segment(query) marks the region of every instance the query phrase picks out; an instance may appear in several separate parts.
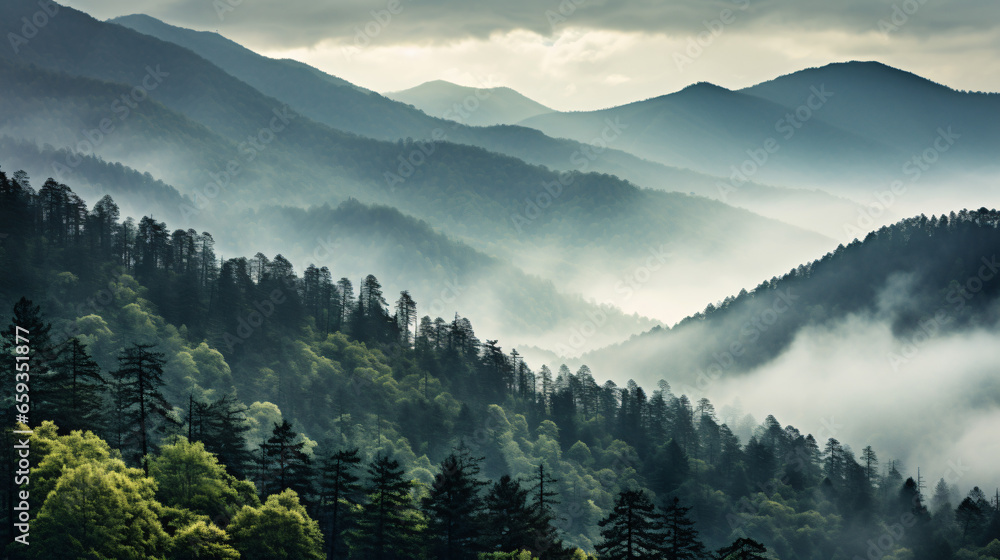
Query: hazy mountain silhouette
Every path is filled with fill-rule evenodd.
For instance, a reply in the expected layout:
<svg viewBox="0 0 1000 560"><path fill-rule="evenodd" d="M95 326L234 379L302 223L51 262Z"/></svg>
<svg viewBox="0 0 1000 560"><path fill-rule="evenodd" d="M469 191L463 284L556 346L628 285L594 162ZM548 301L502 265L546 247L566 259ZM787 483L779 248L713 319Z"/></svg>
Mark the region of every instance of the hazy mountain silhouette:
<svg viewBox="0 0 1000 560"><path fill-rule="evenodd" d="M387 93L386 96L397 101L411 105L430 115L479 126L485 126L503 124L515 124L527 118L554 111L508 87L468 87L441 80L434 80L405 90Z"/></svg>
<svg viewBox="0 0 1000 560"><path fill-rule="evenodd" d="M726 178L740 172L740 181L753 180L795 186L817 186L865 176L866 171L898 153L896 148L811 118L802 122L787 119L793 108L740 92L731 91L709 83L699 83L674 93L617 107L587 112L552 113L526 119L522 124L536 128L552 136L579 140L598 123L615 118L629 128L629 133L622 138L618 146L639 156L668 165L684 167ZM830 99L819 89L822 84L815 84L819 95L807 90L795 106L807 103L812 95L815 116Z"/></svg>
<svg viewBox="0 0 1000 560"><path fill-rule="evenodd" d="M601 120L582 132L581 143L551 138L531 128L508 126L474 127L466 124L486 124L491 115L513 110L538 113L552 111L507 88L495 88L480 92L445 82L430 82L406 92L435 99L439 113L412 100L400 99L427 111L432 116L301 63L267 58L215 33L195 31L170 25L144 14L115 18L112 22L187 48L262 92L288 104L298 112L316 121L338 129L378 139L397 140L403 138L430 139L435 130L445 131L448 140L480 147L560 170L590 170L614 174L645 187L720 198L719 179L690 170L670 167L616 150L618 141L627 139L630 130L615 131ZM830 235L837 233L842 223L855 215L855 208L848 202L811 190L774 189L759 183L747 184L747 188L734 192L725 191L725 201L791 224ZM457 102L475 109L457 115L464 125L439 117ZM825 212L818 214L803 211L806 206L825 208ZM498 122L512 122L519 119L511 117ZM586 145L594 141L599 149Z"/></svg>

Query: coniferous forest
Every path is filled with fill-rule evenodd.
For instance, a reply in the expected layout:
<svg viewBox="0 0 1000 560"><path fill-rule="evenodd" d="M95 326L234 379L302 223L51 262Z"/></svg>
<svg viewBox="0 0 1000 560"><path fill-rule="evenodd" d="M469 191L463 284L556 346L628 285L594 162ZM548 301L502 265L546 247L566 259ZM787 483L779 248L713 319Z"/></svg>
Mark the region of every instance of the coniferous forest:
<svg viewBox="0 0 1000 560"><path fill-rule="evenodd" d="M151 217L124 219L109 195L90 206L65 185L49 179L36 190L25 173L0 174L0 218L10 233L2 240L3 302L8 306L3 355L30 359L4 363L4 409L21 424L6 429L2 506L9 557L150 558L725 558L996 558L1000 550L1000 515L995 497L976 487L966 495L955 494L955 481L919 479L910 469L869 446L856 451L832 437L804 433L769 416L742 442L705 397L694 403L663 380L654 388L598 382L588 367L531 370L515 351L504 353L500 341L478 337L468 319L423 316L405 288L396 297L371 274L356 283L311 265L299 275L283 256L217 257L211 233L171 228ZM963 214L966 227L995 229L995 215ZM20 478L18 448L30 449L30 477ZM22 510L31 517L30 534L17 529Z"/></svg>

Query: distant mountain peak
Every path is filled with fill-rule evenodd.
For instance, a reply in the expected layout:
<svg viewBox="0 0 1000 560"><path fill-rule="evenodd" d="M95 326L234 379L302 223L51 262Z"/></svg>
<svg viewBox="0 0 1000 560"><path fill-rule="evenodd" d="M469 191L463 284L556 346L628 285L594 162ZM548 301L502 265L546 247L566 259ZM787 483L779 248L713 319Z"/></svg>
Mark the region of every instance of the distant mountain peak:
<svg viewBox="0 0 1000 560"><path fill-rule="evenodd" d="M706 81L701 81L690 85L677 92L696 91L719 91L730 92L731 90Z"/></svg>
<svg viewBox="0 0 1000 560"><path fill-rule="evenodd" d="M461 121L473 125L492 125L515 124L530 117L553 112L553 110L535 101L515 90L504 86L479 88L474 86L465 86L438 79L425 82L410 89L385 93L386 97L411 105L435 117L451 119L454 112L453 108L456 104L471 105L475 108L465 107L470 114ZM470 95L475 95L475 100L469 101Z"/></svg>
<svg viewBox="0 0 1000 560"><path fill-rule="evenodd" d="M764 85L779 82L789 78L809 76L828 76L839 79L850 78L861 80L869 80L876 79L897 81L949 89L950 88L934 81L905 70L894 67L878 61L870 60L852 60L854 61L836 62L821 66L807 68L779 76L744 89L748 90Z"/></svg>

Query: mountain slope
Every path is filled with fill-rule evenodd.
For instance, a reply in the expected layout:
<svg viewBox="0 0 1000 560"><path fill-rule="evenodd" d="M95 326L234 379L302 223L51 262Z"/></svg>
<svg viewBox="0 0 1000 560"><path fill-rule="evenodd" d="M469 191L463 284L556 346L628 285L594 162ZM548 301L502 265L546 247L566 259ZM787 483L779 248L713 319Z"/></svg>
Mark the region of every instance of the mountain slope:
<svg viewBox="0 0 1000 560"><path fill-rule="evenodd" d="M304 116L337 129L377 139L394 141L404 138L428 140L445 137L450 141L476 146L560 170L597 171L614 174L642 185L686 192L686 186L674 184L670 169L615 149L595 150L586 145L602 134L609 135L606 123L592 131L583 143L549 138L533 129L511 126L481 128L430 116L414 108L353 85L303 64L264 57L215 33L199 32L169 25L148 16L136 15L114 19L114 23L189 49L268 96L279 99Z"/></svg>
<svg viewBox="0 0 1000 560"><path fill-rule="evenodd" d="M514 124L531 117L551 112L551 109L507 87L495 87L477 88L462 86L442 80L434 80L405 90L387 93L386 97L413 106L429 115L477 126L485 126L501 124Z"/></svg>
<svg viewBox="0 0 1000 560"><path fill-rule="evenodd" d="M210 128L221 116L206 117L197 109L180 116L166 112L155 103L144 103L135 115L153 111L147 119L129 119L102 147L160 146L167 156L176 149L179 158L197 157L192 175L164 178L181 188L203 193L212 176L225 172L227 155L242 165L238 185L241 196L226 192L207 202L211 209L220 204L242 206L291 200L304 205L338 202L352 196L367 202L400 205L410 213L480 247L509 246L560 248L596 245L617 256L638 255L667 241L700 253L701 247L744 243L746 232L760 224L762 231L781 232L783 226L685 195L642 191L615 178L590 174L562 175L472 147L446 143L387 143L351 136L298 117L251 161L236 146L238 139L222 139L189 120L205 119L199 124ZM11 63L8 83L39 84L54 82L43 91L31 84L12 91L11 103L21 100L14 113L24 120L35 107L37 123L49 116L66 113L60 125L46 128L44 141L58 147L75 145L82 139L76 131L91 128L111 111L99 106L118 97L126 86L100 93L102 85L79 78L49 74ZM267 109L270 120L276 118L270 107L277 104L183 49L117 26L92 22L122 37L121 50L154 51L177 67L190 62L194 70L176 75L174 91L159 87L149 94L176 111L186 111L183 90L201 90L213 71L221 85L206 91L220 104L232 95L232 116L221 130L236 130L251 120L235 109L249 106L251 114ZM49 41L33 58L37 63L58 66L62 63L60 41ZM144 128L131 133L129 127L148 124L166 135L155 143L147 142ZM128 73L128 63L102 63L110 68L93 70L100 75ZM738 236L728 235L717 223L748 228ZM197 135L214 146L189 148L189 138ZM799 231L786 228L787 242L803 240ZM638 242L622 251L614 236ZM814 250L826 242L816 236L808 237ZM27 126L18 129L26 137L39 127ZM707 216L702 208L721 213L718 219ZM184 123L181 128L164 126L162 121ZM599 222L608 224L606 231L591 227ZM74 22L70 12L58 21ZM115 151L101 153L111 157L123 157ZM137 161L125 163L145 170ZM73 108L88 106L84 114ZM62 130L60 143L53 135ZM184 166L164 165L165 170Z"/></svg>
<svg viewBox="0 0 1000 560"><path fill-rule="evenodd" d="M659 377L702 389L715 378L727 378L772 363L808 328L829 328L847 321L885 325L903 344L917 339L919 345L944 332L971 327L996 329L1000 317L997 251L1000 245L1000 212L983 208L929 219L921 215L871 233L863 242L857 241L807 265L800 266L783 276L766 281L749 293L745 291L684 320L671 329L656 329L622 344L583 356L581 360L596 369L617 367L622 377L635 376L637 381L648 383ZM892 367L892 355L886 361L876 366Z"/></svg>
<svg viewBox="0 0 1000 560"><path fill-rule="evenodd" d="M45 134L43 141L59 148L79 145L82 131L90 131L105 118L114 117L113 103L147 78L151 59L168 75L97 150L104 158L131 157L122 162L140 171L162 169L160 177L194 200L195 218L224 224L220 246L238 240L245 230L240 212L272 204L306 206L337 204L353 196L363 203L393 205L460 241L591 300L645 315L653 310L658 318L672 320L695 311L685 307L738 289L752 279L773 274L831 248L832 240L704 198L644 190L610 175L556 172L477 147L447 142L384 142L341 132L302 116L285 115L283 103L264 95L186 49L113 24L102 23L68 8L46 28L51 36L25 46L20 56L0 67L9 91L12 120L32 121L7 134L23 139ZM662 309L650 306L659 287L690 296ZM496 127L511 134L502 141L521 144L525 130L545 145L552 145L540 132L512 127ZM732 273L705 278L697 270L720 261L732 263ZM643 278L642 289L627 294L618 287L636 274ZM652 252L657 273L647 277ZM558 337L575 341L570 328ZM18 13L6 3L0 13Z"/></svg>
<svg viewBox="0 0 1000 560"><path fill-rule="evenodd" d="M628 132L615 146L642 157L667 165L690 168L705 173L729 178L740 170L741 182L748 179L794 186L823 184L833 175L860 176L865 169L896 154L896 149L817 120L792 120L787 117L798 106L811 101L819 114L827 98L808 91L791 107L705 83L700 83L668 95L598 111L544 114L521 122L549 135L580 140L601 123L611 120L628 127Z"/></svg>
<svg viewBox="0 0 1000 560"><path fill-rule="evenodd" d="M608 172L648 188L696 194L713 198L720 198L719 179L689 170L673 168L621 152L618 143L630 134L629 129L616 130L601 120L581 132L580 142L550 138L533 129L515 126L471 127L466 124L492 124L485 121L512 122L522 119L511 117L499 120L488 116L498 111L508 112L513 106L526 117L551 110L526 99L506 88L478 90L440 82L425 84L408 92L437 99L435 109L418 103L416 99L399 97L402 101L426 110L431 116L298 62L264 57L215 33L195 31L170 25L145 15L117 17L113 22L189 49L266 94L275 97L311 119L338 129L377 139L396 140L401 138L430 139L436 132L451 141L480 147L558 170ZM854 218L857 209L851 203L814 191L793 191L771 188L755 182L735 192L727 191L724 201L828 236L839 235L842 224ZM440 118L457 103L464 107L454 118L463 124ZM823 213L807 212L806 206L824 207Z"/></svg>
<svg viewBox="0 0 1000 560"><path fill-rule="evenodd" d="M847 62L803 70L741 90L745 93L790 107L814 84L821 83L837 94L816 115L816 119L915 155L932 146L939 133L938 128L950 128L961 137L947 157L957 156L968 162L986 163L984 157L997 154L1000 148L1000 94L960 92L913 74L875 62Z"/></svg>

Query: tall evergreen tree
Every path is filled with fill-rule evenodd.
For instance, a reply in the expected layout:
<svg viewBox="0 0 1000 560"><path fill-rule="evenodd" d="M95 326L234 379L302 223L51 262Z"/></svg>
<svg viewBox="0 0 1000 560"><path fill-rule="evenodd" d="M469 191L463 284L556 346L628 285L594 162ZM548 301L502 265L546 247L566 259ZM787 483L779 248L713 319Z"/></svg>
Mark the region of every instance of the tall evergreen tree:
<svg viewBox="0 0 1000 560"><path fill-rule="evenodd" d="M104 403L106 388L106 381L101 374L99 366L91 357L86 348L75 336L60 349L47 380L44 395L47 412L47 419L52 419L64 434L74 430L87 430L99 432L104 424Z"/></svg>
<svg viewBox="0 0 1000 560"><path fill-rule="evenodd" d="M293 429L290 422L284 420L279 424L274 424L271 437L266 442L265 453L268 459L268 464L273 471L273 483L265 489L267 493L277 493L289 488L295 491L303 502L307 502L309 496L313 494L310 479L310 459L303 450L305 443Z"/></svg>
<svg viewBox="0 0 1000 560"><path fill-rule="evenodd" d="M694 522L687 517L690 508L681 506L679 498L674 497L670 504L660 513L660 525L663 532L660 542L664 560L686 560L703 558L707 555L704 546L698 537L698 533L694 526Z"/></svg>
<svg viewBox="0 0 1000 560"><path fill-rule="evenodd" d="M764 545L752 539L746 538L738 538L731 544L718 550L716 553L718 560L767 560L766 554L767 550Z"/></svg>
<svg viewBox="0 0 1000 560"><path fill-rule="evenodd" d="M177 422L169 415L172 409L162 392L163 382L163 367L166 361L164 354L152 350L155 346L148 344L135 343L121 352L118 359L119 368L111 373L116 382L116 393L119 431L123 436L122 444L133 448L133 453L138 455L136 459L148 474L147 456L155 449L154 434L162 434L167 426Z"/></svg>
<svg viewBox="0 0 1000 560"><path fill-rule="evenodd" d="M555 485L558 481L546 472L545 465L542 461L538 467L531 492L533 512L534 516L533 520L536 530L536 543L532 550L544 560L548 558L560 556L566 551L554 525L556 515L554 506L559 503L557 498L558 494L555 490Z"/></svg>
<svg viewBox="0 0 1000 560"><path fill-rule="evenodd" d="M350 535L351 546L355 553L370 560L410 560L417 545L418 526L422 521L420 512L414 507L411 495L411 482L406 480L403 470L398 461L379 454L368 466L368 477L364 489L367 499L358 516L357 527Z"/></svg>
<svg viewBox="0 0 1000 560"><path fill-rule="evenodd" d="M659 538L656 532L656 523L653 503L642 490L624 490L619 494L612 512L599 522L603 540L595 547L602 560L651 560L658 557L659 545Z"/></svg>
<svg viewBox="0 0 1000 560"><path fill-rule="evenodd" d="M482 458L474 458L466 452L453 453L443 460L440 467L441 471L436 477L429 494L423 501L423 510L428 520L427 534L431 557L443 560L456 560L475 557L482 549L481 537L484 532L483 519L484 502L479 490L487 483L478 479Z"/></svg>
<svg viewBox="0 0 1000 560"><path fill-rule="evenodd" d="M218 456L220 462L225 465L228 472L238 478L245 478L253 462L253 455L248 446L246 437L251 429L247 416L247 407L236 399L235 394L227 394L205 407L207 430L203 440L207 449Z"/></svg>
<svg viewBox="0 0 1000 560"><path fill-rule="evenodd" d="M416 304L408 291L405 290L400 293L400 296L396 304L396 313L395 317L397 326L400 332L400 341L404 346L409 347L413 339L411 328L417 325L417 311Z"/></svg>
<svg viewBox="0 0 1000 560"><path fill-rule="evenodd" d="M347 554L341 536L348 524L348 517L356 504L360 488L357 484L359 478L355 473L360 460L358 448L346 450L339 450L323 460L319 472L319 487L322 507L329 518L326 535L327 558L344 558Z"/></svg>
<svg viewBox="0 0 1000 560"><path fill-rule="evenodd" d="M502 475L499 480L492 485L485 499L485 523L489 530L486 540L488 552L502 552L506 553L532 549L536 542L537 527L534 522L535 517L528 503L528 490L523 488L519 482L506 475Z"/></svg>

